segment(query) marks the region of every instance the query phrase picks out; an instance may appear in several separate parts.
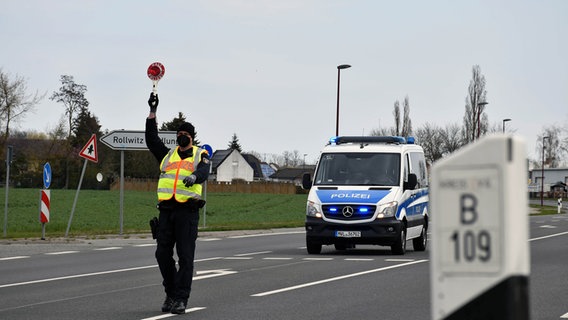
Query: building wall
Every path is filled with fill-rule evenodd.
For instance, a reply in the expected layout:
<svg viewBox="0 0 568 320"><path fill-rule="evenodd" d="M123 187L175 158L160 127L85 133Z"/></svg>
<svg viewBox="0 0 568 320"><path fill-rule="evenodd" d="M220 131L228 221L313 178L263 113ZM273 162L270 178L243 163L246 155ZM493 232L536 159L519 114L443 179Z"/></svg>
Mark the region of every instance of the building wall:
<svg viewBox="0 0 568 320"><path fill-rule="evenodd" d="M217 168L217 172L216 181L223 182L230 182L235 179L239 179L250 182L253 181L254 176L254 172L253 168L249 165L239 152L233 151Z"/></svg>
<svg viewBox="0 0 568 320"><path fill-rule="evenodd" d="M550 190L550 186L558 182L568 183L568 168L544 168L544 190L545 192ZM533 169L530 173L531 182L529 185L529 191L534 192L541 192L541 185L542 169Z"/></svg>

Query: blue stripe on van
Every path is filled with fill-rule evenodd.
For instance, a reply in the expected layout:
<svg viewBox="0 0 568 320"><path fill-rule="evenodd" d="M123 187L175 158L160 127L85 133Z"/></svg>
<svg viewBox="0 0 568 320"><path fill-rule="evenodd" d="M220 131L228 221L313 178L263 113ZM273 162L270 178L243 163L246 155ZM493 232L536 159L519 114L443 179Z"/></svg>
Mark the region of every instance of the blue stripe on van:
<svg viewBox="0 0 568 320"><path fill-rule="evenodd" d="M401 202L398 207L396 215L397 219L401 219L401 210L404 209L406 210L406 215L409 216L417 215L421 215L424 209L424 208L428 206L428 202L423 199L429 195L428 189L423 189L416 193L414 198L408 198Z"/></svg>
<svg viewBox="0 0 568 320"><path fill-rule="evenodd" d="M375 204L379 202L384 197L389 194L390 190L316 190L316 193L322 204L333 203L342 203L346 202L350 203L371 204Z"/></svg>

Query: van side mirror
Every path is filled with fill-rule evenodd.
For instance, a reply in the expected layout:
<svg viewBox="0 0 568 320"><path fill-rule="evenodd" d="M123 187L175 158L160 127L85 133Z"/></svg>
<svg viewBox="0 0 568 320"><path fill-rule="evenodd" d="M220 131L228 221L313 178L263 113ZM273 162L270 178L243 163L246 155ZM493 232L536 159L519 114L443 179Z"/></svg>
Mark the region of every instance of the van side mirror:
<svg viewBox="0 0 568 320"><path fill-rule="evenodd" d="M302 177L302 188L307 190L311 188L312 184L311 177L310 173L304 173Z"/></svg>
<svg viewBox="0 0 568 320"><path fill-rule="evenodd" d="M416 188L417 183L418 183L416 174L412 173L411 172L408 176L408 181L406 182L404 182L403 186L404 190L412 190Z"/></svg>

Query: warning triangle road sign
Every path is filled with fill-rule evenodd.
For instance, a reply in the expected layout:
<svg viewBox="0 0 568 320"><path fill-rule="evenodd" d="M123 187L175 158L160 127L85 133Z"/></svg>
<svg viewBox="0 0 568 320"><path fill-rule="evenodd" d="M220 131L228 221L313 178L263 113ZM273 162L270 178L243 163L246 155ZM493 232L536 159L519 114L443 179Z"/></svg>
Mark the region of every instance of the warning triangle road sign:
<svg viewBox="0 0 568 320"><path fill-rule="evenodd" d="M80 156L96 163L98 162L97 144L96 141L96 134L93 134L87 143L82 149L79 154L79 156Z"/></svg>

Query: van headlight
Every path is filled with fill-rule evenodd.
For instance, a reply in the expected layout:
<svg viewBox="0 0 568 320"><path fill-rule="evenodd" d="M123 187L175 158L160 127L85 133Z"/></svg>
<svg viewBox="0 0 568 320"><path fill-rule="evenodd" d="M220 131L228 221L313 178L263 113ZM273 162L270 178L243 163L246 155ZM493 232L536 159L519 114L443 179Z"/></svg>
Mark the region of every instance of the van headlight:
<svg viewBox="0 0 568 320"><path fill-rule="evenodd" d="M321 205L316 203L312 201L308 201L307 204L306 214L311 217L322 218L322 214Z"/></svg>
<svg viewBox="0 0 568 320"><path fill-rule="evenodd" d="M394 217L397 211L398 203L397 201L393 201L388 203L387 203L380 206L378 212L377 218L379 219L383 218Z"/></svg>

